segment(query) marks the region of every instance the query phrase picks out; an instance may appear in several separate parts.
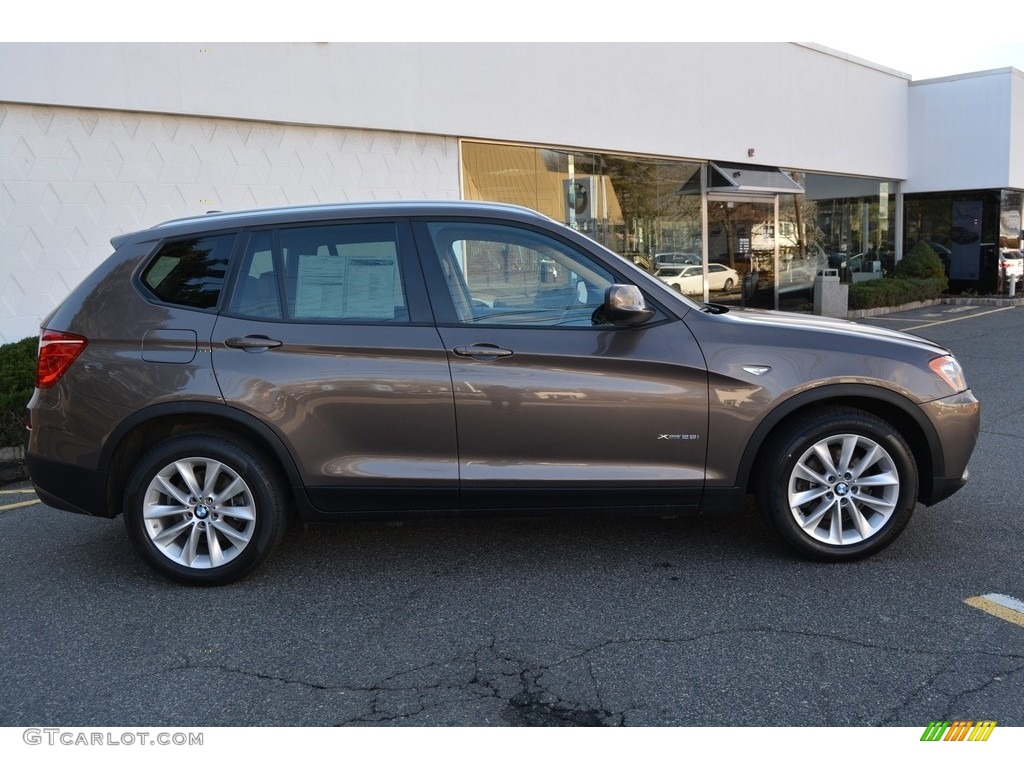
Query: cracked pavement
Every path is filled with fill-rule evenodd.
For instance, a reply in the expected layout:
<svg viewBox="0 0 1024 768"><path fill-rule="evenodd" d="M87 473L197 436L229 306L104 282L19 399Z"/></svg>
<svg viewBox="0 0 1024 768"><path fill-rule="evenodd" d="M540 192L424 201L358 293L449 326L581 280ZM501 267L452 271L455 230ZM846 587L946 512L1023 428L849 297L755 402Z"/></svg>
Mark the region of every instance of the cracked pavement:
<svg viewBox="0 0 1024 768"><path fill-rule="evenodd" d="M932 509L919 508L900 541L872 560L840 566L798 561L779 545L753 509L733 518L657 519L633 518L419 521L403 524L293 525L276 557L243 582L217 589L176 587L151 573L131 551L121 521L87 519L37 505L0 513L2 595L0 599L0 726L469 726L925 726L930 720L991 719L1003 726L1024 726L1024 629L963 604L969 596L993 592L1024 598L1020 457L1024 455L1024 404L1016 394L1024 373L1024 353L1019 347L1024 308L918 330L954 348L983 404L983 431L965 490ZM932 320L909 316L872 319L893 328Z"/></svg>

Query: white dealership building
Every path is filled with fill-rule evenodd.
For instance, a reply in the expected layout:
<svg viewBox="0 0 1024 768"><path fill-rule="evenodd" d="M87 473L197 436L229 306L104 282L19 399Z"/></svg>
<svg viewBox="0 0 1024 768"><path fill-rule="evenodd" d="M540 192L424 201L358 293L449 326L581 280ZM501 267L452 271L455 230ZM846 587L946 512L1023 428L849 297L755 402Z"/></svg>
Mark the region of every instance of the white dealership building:
<svg viewBox="0 0 1024 768"><path fill-rule="evenodd" d="M770 305L803 309L797 266L841 266L849 280L878 278L916 242L926 240L944 259L953 285L981 291L994 290L997 249L1019 246L1024 191L1024 73L1009 68L924 80L811 43L225 43L2 43L0 58L0 344L36 334L43 317L111 251L110 237L167 220L212 210L374 199L484 199L534 207L644 265L657 253L688 252L759 274L771 284Z"/></svg>

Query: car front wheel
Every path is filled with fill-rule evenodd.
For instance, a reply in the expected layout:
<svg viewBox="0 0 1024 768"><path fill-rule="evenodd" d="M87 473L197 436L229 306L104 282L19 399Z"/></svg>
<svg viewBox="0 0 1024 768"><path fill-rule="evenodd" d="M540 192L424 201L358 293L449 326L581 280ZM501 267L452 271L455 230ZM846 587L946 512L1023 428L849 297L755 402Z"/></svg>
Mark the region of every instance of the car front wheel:
<svg viewBox="0 0 1024 768"><path fill-rule="evenodd" d="M147 453L137 464L127 488L125 500L125 522L131 542L149 565L166 577L185 584L202 585L226 584L244 576L262 562L279 543L285 527L287 505L275 468L257 454L224 438L202 435L183 435L163 442Z"/></svg>
<svg viewBox="0 0 1024 768"><path fill-rule="evenodd" d="M831 408L813 412L782 428L768 446L769 460L759 483L758 500L771 525L792 548L808 558L826 561L854 560L875 554L893 542L911 519L918 491L918 473L914 457L905 440L890 424L868 413L849 408Z"/></svg>

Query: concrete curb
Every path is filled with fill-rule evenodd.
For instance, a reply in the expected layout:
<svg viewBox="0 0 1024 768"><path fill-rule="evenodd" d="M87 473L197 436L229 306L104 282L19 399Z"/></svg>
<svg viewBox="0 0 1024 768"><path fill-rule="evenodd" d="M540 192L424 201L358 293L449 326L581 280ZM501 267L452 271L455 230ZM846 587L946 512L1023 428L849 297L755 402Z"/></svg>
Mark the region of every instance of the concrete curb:
<svg viewBox="0 0 1024 768"><path fill-rule="evenodd" d="M935 306L943 303L943 299L935 299L933 300L913 302L906 304L893 307L881 307L859 310L849 310L847 313L847 319L859 319L867 317L873 317L885 315L893 313Z"/></svg>
<svg viewBox="0 0 1024 768"><path fill-rule="evenodd" d="M28 474L24 459L24 449L20 446L15 447L6 447L0 448L0 483L8 483L28 479Z"/></svg>
<svg viewBox="0 0 1024 768"><path fill-rule="evenodd" d="M942 299L942 304L1002 307L1024 306L1024 295L1019 295L1014 297L947 297Z"/></svg>
<svg viewBox="0 0 1024 768"><path fill-rule="evenodd" d="M933 300L914 302L892 307L882 307L860 310L849 310L846 317L851 320L869 317L873 317L934 306L941 305L1004 307L1024 306L1024 295L1012 297L987 297L975 296L943 297Z"/></svg>

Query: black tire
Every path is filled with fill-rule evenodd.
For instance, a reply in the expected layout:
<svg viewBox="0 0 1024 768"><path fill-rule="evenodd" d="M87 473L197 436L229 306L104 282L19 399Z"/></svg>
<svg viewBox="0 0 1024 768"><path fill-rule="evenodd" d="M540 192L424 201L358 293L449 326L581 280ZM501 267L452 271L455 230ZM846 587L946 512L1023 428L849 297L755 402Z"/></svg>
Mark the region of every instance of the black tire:
<svg viewBox="0 0 1024 768"><path fill-rule="evenodd" d="M278 545L286 528L288 501L278 470L257 452L224 437L190 433L166 440L147 452L136 465L125 492L124 518L130 540L147 564L171 580L190 585L222 585L237 580L256 568Z"/></svg>
<svg viewBox="0 0 1024 768"><path fill-rule="evenodd" d="M731 278L727 278L724 284L723 290L726 292L730 292L734 286L734 282Z"/></svg>
<svg viewBox="0 0 1024 768"><path fill-rule="evenodd" d="M918 468L907 442L890 424L871 414L851 408L837 407L813 411L779 427L766 446L764 467L757 486L758 503L770 524L787 544L808 559L833 562L856 560L873 555L893 543L912 517L918 493Z"/></svg>

